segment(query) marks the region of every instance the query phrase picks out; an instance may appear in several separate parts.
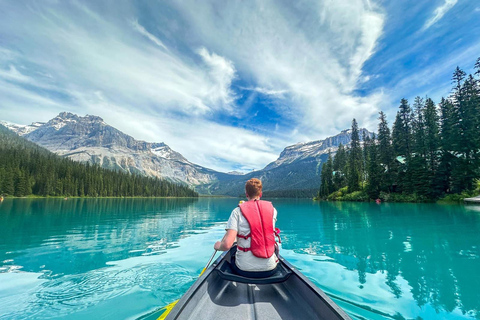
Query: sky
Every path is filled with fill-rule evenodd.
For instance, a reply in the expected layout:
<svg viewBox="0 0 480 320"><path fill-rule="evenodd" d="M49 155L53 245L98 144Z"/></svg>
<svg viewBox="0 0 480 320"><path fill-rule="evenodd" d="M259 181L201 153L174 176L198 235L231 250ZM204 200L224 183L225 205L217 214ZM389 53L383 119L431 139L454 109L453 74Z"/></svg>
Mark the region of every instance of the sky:
<svg viewBox="0 0 480 320"><path fill-rule="evenodd" d="M324 139L350 127L354 117L362 128L377 131L379 110L384 110L391 125L401 97L413 102L414 96L431 97L436 103L451 91L451 76L457 65L470 74L480 53L480 2L476 0L384 1L363 0L281 1L228 1L186 0L138 1L0 0L0 120L21 124L50 120L62 111L100 116L109 124L139 140L165 143L194 163L224 172L260 169L277 158L285 147L296 143Z"/></svg>

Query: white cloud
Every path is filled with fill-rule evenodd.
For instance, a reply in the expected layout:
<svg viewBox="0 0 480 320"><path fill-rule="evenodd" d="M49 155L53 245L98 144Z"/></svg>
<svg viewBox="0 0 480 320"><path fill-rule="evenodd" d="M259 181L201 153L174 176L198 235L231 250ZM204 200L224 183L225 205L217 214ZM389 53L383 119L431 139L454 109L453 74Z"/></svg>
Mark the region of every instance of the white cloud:
<svg viewBox="0 0 480 320"><path fill-rule="evenodd" d="M232 82L235 77L236 70L232 62L214 53L210 54L206 48L203 47L197 51L205 63L208 67L208 73L213 84L210 88L206 95L213 104L220 104L227 107L234 101L235 95L230 87Z"/></svg>
<svg viewBox="0 0 480 320"><path fill-rule="evenodd" d="M134 29L138 31L138 32L146 37L158 46L166 50L168 50L168 49L163 43L163 42L156 37L150 33L142 26L138 23L138 20L132 20L131 23Z"/></svg>
<svg viewBox="0 0 480 320"><path fill-rule="evenodd" d="M190 22L191 28L204 43L208 43L212 50L231 59L243 77L250 79L257 85L252 88L266 88L271 92L285 92L289 99L286 103L275 105L278 113L300 128L299 136L290 138L295 141L301 138L316 139L338 132L338 130L349 126L352 118L376 118L378 107L376 95L364 98L356 97L354 91L363 77L362 72L363 64L373 55L378 39L382 34L384 14L372 4L371 8L362 1L352 1L347 4L340 1L304 2L296 4L294 9L278 6L276 1L250 2L239 6L227 3L220 7L213 5L191 1L177 6L177 10L182 13L182 18Z"/></svg>
<svg viewBox="0 0 480 320"><path fill-rule="evenodd" d="M245 129L231 127L200 118L189 120L187 125L183 119L168 119L160 117L152 117L148 115L140 115L133 111L116 106L109 114L103 117L107 123L118 128L126 128L125 132L135 137L140 137L151 142L165 142L173 149L180 152L191 162L225 172L230 171L233 163L241 166L237 169L245 171L263 168L264 164L274 161L278 156L277 146L281 141L269 138L261 134L255 133ZM108 102L99 101L91 108L104 108Z"/></svg>
<svg viewBox="0 0 480 320"><path fill-rule="evenodd" d="M441 6L437 7L433 13L432 17L428 20L427 20L422 29L423 30L425 30L429 28L437 22L451 9L455 6L458 1L459 0L445 0L445 1Z"/></svg>
<svg viewBox="0 0 480 320"><path fill-rule="evenodd" d="M243 90L252 91L260 93L264 95L274 96L278 98L284 97L284 95L288 93L288 90L282 90L280 89L276 90L260 87L248 87L250 88L244 87L239 87Z"/></svg>
<svg viewBox="0 0 480 320"><path fill-rule="evenodd" d="M39 89L53 91L51 95L17 86L10 82L3 90L0 108L16 108L20 110L42 110L43 117L65 110L83 114L87 113L100 115L109 123L139 139L163 141L192 161L203 165L229 170L228 165L259 168L274 160L285 146L292 143L323 138L349 126L354 116L363 127L374 120L385 95L381 92L364 97L355 95L355 89L367 76L362 71L363 65L374 53L383 29L385 16L375 4L361 0L288 3L285 7L276 1L245 2L240 5L232 1L219 4L189 0L182 2L147 3L154 19L146 24L137 15L136 2L123 2L117 5L114 16L106 12L96 14L95 5L77 2L43 6L33 4L27 8L4 3L10 14L0 22L0 35L16 35L12 48L0 48L0 80L28 84ZM283 118L272 133L264 128L248 130L214 122L212 115L238 116L240 124L242 112L256 112L256 110L240 110L231 84L240 79L244 88L270 97L276 112ZM49 119L37 118L39 111L25 114L25 120L4 119L22 123ZM243 107L254 107L254 103L244 103Z"/></svg>

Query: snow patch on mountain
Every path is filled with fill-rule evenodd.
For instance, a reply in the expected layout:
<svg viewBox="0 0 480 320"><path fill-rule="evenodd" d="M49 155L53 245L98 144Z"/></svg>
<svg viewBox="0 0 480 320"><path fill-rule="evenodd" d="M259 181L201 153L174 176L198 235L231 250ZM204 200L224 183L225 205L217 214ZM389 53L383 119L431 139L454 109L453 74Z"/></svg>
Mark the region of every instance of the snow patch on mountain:
<svg viewBox="0 0 480 320"><path fill-rule="evenodd" d="M278 167L282 165L286 165L300 160L304 160L310 158L320 158L320 156L330 153L334 154L338 150L338 146L341 144L345 146L349 145L351 141L351 129L340 131L340 134L321 140L299 143L285 148L282 152L277 160L267 165L263 170L270 170ZM365 129L359 129L359 136L362 137L364 132L371 137L373 134Z"/></svg>
<svg viewBox="0 0 480 320"><path fill-rule="evenodd" d="M5 121L0 121L0 125L1 124L21 136L23 136L37 129L41 126L45 124L44 122L35 122L30 125L21 125Z"/></svg>
<svg viewBox="0 0 480 320"><path fill-rule="evenodd" d="M135 139L130 136L107 124L99 116L87 115L82 117L72 113L63 112L46 123L37 123L27 126L6 123L7 127L13 131L59 155L69 158L76 161L88 162L99 165L105 168L166 179L191 185L210 183L230 175L222 173L196 165L190 162L179 153L173 150L164 143L151 143Z"/></svg>

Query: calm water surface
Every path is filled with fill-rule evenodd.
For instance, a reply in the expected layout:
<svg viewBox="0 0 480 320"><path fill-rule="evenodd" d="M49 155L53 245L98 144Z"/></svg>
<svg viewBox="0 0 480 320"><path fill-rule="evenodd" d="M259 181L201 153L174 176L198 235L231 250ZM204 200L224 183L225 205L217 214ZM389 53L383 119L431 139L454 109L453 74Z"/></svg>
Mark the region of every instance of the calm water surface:
<svg viewBox="0 0 480 320"><path fill-rule="evenodd" d="M0 206L0 319L134 319L180 297L193 283L213 251L213 243L223 235L225 223L238 199L72 199L67 201L56 199L6 199ZM320 203L307 200L279 200L272 200L279 213L278 225L282 230L282 254L331 297L355 319L480 319L480 207L453 205L419 204Z"/></svg>

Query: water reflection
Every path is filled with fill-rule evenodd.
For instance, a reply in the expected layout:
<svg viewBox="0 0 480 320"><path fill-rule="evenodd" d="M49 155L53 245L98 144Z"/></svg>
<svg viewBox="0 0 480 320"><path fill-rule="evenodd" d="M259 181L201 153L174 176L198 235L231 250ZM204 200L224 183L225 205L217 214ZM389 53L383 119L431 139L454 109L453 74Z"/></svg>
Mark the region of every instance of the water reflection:
<svg viewBox="0 0 480 320"><path fill-rule="evenodd" d="M426 204L367 204L322 202L299 212L293 207L286 206L287 215L284 211L281 219L285 220L283 248L311 254L326 255L349 270L355 270L358 274L358 284L361 289L366 282L368 273L373 274L380 272L385 274L385 282L394 296L399 298L406 294L399 282L402 278L408 282L410 292L419 307L429 304L438 312L451 312L458 308L465 314L480 318L480 283L478 273L480 269L479 250L477 245L480 241L480 217L476 211L470 211L468 207Z"/></svg>
<svg viewBox="0 0 480 320"><path fill-rule="evenodd" d="M32 315L45 318L52 318L73 315L77 319L106 318L125 319L178 299L191 285L211 253L212 245L223 233L223 227L238 199L202 199L195 199L29 199L6 199L0 206L0 310L6 314L2 319L22 319ZM390 318L459 319L462 313L479 318L480 300L479 254L480 232L480 214L473 207L432 205L341 203L321 203L304 200L277 200L273 201L279 213L277 225L282 229L283 253L294 264L336 299L340 305L357 318L378 319Z"/></svg>
<svg viewBox="0 0 480 320"><path fill-rule="evenodd" d="M0 273L20 267L25 271L37 272L44 271L47 277L69 273L80 273L104 267L108 261L114 261L141 255L158 254L175 245L179 239L193 233L197 233L219 221L225 221L224 216L218 217L220 211L228 209L228 203L204 201L198 206L198 199L70 199L66 201L62 199L27 199L11 200L7 199L0 205Z"/></svg>

